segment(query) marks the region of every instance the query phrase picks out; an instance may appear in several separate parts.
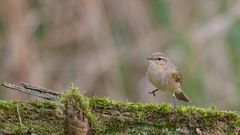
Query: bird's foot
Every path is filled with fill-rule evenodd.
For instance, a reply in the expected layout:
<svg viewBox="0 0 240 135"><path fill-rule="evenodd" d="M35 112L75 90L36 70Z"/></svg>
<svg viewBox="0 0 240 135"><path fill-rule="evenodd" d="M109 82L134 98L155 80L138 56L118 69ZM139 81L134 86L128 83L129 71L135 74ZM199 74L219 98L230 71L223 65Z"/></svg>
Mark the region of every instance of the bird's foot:
<svg viewBox="0 0 240 135"><path fill-rule="evenodd" d="M154 90L149 92L150 95L151 93L154 97L156 94L155 93L160 89L156 89Z"/></svg>

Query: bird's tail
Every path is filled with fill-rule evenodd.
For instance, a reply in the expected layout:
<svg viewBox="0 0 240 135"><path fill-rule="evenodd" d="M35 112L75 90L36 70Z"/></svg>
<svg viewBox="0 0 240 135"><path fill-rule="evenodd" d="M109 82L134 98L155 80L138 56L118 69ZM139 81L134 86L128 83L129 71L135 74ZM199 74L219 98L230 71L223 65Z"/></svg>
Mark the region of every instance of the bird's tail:
<svg viewBox="0 0 240 135"><path fill-rule="evenodd" d="M191 102L190 98L182 91L178 91L176 92L175 93L175 94L178 100L181 100L187 102Z"/></svg>

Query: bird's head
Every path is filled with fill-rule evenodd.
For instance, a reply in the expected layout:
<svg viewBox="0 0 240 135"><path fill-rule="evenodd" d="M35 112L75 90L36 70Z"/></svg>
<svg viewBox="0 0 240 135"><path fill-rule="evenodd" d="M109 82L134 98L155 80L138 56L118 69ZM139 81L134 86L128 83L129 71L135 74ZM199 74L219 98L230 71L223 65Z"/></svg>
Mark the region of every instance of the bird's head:
<svg viewBox="0 0 240 135"><path fill-rule="evenodd" d="M147 56L147 60L151 63L159 64L163 66L164 65L169 61L169 60L165 54L160 52L154 52L156 53L152 53L148 58Z"/></svg>

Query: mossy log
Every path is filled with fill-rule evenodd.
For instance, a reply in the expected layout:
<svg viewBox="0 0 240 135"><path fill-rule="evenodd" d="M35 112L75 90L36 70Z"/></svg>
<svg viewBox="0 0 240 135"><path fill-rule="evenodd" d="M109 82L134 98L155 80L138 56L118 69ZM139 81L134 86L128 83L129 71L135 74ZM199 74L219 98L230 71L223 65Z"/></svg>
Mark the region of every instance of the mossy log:
<svg viewBox="0 0 240 135"><path fill-rule="evenodd" d="M82 132L82 129L92 131L90 132L83 131L87 134L114 134L112 135L121 134L145 135L152 134L150 135L168 134L190 134L205 135L210 134L219 135L240 134L240 118L236 112L220 111L215 108L200 108L192 106L179 106L176 112L173 112L172 106L167 104L147 104L123 102L112 101L107 98L100 98L96 97L88 98L84 96L75 90L71 92L63 95L59 102L35 101L30 102L16 101L0 101L0 134L69 134L67 131L75 128ZM80 122L80 128L73 124L79 124L78 118L86 122L85 124ZM78 134L78 132L72 132L72 134ZM78 116L72 116L76 114Z"/></svg>

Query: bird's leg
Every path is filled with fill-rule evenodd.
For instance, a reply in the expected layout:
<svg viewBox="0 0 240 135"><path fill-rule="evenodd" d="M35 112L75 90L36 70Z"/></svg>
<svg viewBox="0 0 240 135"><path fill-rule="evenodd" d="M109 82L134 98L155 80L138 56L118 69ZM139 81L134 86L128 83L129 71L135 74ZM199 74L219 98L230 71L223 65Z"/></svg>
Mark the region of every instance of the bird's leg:
<svg viewBox="0 0 240 135"><path fill-rule="evenodd" d="M149 93L149 94L153 94L153 96L157 95L154 93L160 89L156 89L150 92Z"/></svg>
<svg viewBox="0 0 240 135"><path fill-rule="evenodd" d="M174 91L173 93L173 100L174 106L173 111L176 112L176 105L177 107L176 102L176 97Z"/></svg>

